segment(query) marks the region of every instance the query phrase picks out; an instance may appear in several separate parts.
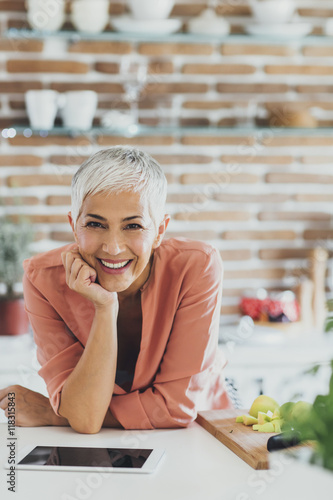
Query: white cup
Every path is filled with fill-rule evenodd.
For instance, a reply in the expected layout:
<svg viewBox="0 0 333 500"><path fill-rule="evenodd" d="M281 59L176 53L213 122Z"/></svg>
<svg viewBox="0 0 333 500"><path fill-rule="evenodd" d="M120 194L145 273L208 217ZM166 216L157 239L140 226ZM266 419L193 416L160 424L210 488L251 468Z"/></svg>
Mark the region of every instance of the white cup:
<svg viewBox="0 0 333 500"><path fill-rule="evenodd" d="M333 36L333 16L332 18L328 18L324 26L324 33L328 36Z"/></svg>
<svg viewBox="0 0 333 500"><path fill-rule="evenodd" d="M61 28L65 20L65 0L26 0L27 15L27 19L31 27L36 30L43 31L56 31Z"/></svg>
<svg viewBox="0 0 333 500"><path fill-rule="evenodd" d="M103 31L107 25L109 20L109 0L73 0L71 8L71 20L74 26L77 30L92 33L97 33Z"/></svg>
<svg viewBox="0 0 333 500"><path fill-rule="evenodd" d="M59 92L52 90L30 90L25 93L25 102L31 128L42 130L49 130L53 128L55 118L57 113L59 101Z"/></svg>
<svg viewBox="0 0 333 500"><path fill-rule="evenodd" d="M89 91L69 91L62 94L60 107L64 126L71 129L88 130L91 128L97 107L98 97L96 92L87 90Z"/></svg>
<svg viewBox="0 0 333 500"><path fill-rule="evenodd" d="M251 9L256 21L259 23L285 23L289 21L292 17L294 13L295 9L295 5L294 0L267 0L263 1L253 0L249 0L249 2Z"/></svg>
<svg viewBox="0 0 333 500"><path fill-rule="evenodd" d="M134 18L144 20L153 20L166 19L170 14L174 5L175 0L127 0L127 3L132 13Z"/></svg>

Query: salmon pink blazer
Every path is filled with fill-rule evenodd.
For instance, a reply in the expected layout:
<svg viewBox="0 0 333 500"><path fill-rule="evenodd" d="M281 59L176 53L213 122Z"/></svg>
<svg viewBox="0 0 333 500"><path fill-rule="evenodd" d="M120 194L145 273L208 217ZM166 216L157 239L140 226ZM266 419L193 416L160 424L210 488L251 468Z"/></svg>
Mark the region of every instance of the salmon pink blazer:
<svg viewBox="0 0 333 500"><path fill-rule="evenodd" d="M225 389L223 372L224 360L218 349L218 340L222 287L222 262L218 251L209 244L184 238L172 238L163 240L161 245L154 251L150 276L141 288L142 326L142 337L132 385L128 392L116 383L109 407L111 412L125 429L144 429L185 427L196 418L198 410L232 407ZM70 244L47 252L42 253L24 261L25 274L23 280L25 303L37 347L37 357L41 367L39 373L46 383L52 407L57 415L62 389L69 375L75 368L85 348L94 317L94 305L67 286L60 253L70 250L75 244Z"/></svg>

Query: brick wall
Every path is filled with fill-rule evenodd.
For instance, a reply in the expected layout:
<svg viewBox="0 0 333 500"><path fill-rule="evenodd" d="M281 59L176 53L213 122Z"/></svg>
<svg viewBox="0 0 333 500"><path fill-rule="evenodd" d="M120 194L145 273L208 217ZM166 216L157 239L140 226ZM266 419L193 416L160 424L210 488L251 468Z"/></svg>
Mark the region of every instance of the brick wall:
<svg viewBox="0 0 333 500"><path fill-rule="evenodd" d="M23 93L29 89L51 88L61 91L76 89L92 89L98 91L99 103L94 125L99 126L101 118L112 109L126 109L119 69L122 58L133 57L149 63L149 80L140 99L140 123L159 127L165 124L231 126L241 124L242 117L251 111L257 113L256 124L270 126L266 132L239 133L231 128L211 134L186 131L178 134L148 134L138 137L121 137L100 133L77 136L51 135L26 137L21 133L11 138L1 138L0 171L0 195L13 217L21 211L30 216L36 230L34 250L39 252L73 240L66 215L70 204L70 182L73 174L84 159L100 148L118 144L135 144L153 154L162 165L169 180L168 211L172 217L168 236L180 235L208 241L220 249L225 263L225 281L222 313L227 321L237 316L239 296L245 288L261 286L269 288L288 286L292 283L291 276L303 272L310 249L319 244L329 247L333 234L331 222L333 138L333 78L333 43L313 44L304 40L289 43L252 41L216 43L102 41L80 40L69 42L65 40L9 40L4 37L0 41L0 126L28 125ZM282 106L289 119L295 111L319 109L318 126L326 128L301 132L275 129L267 119L267 112ZM313 34L321 34L327 18L333 15L331 1L317 0L314 9L312 1L297 1L299 17L313 23ZM251 20L251 12L245 1L220 2L216 10L230 21L233 33L241 33L245 24ZM27 27L24 0L0 1L0 21L2 29ZM182 19L185 31L187 19L204 9L205 1L178 1L171 16ZM125 13L124 2L110 2L111 17ZM16 195L20 196L23 206L19 208L14 205Z"/></svg>

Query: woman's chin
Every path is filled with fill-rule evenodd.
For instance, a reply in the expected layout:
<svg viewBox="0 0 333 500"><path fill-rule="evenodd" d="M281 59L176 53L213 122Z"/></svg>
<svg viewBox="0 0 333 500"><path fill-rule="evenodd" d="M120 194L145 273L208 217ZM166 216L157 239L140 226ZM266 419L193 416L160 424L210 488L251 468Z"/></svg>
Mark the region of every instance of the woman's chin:
<svg viewBox="0 0 333 500"><path fill-rule="evenodd" d="M126 290L131 284L131 282L128 283L127 280L123 279L121 283L116 280L112 278L108 279L97 280L101 287L103 288L110 292L121 292Z"/></svg>

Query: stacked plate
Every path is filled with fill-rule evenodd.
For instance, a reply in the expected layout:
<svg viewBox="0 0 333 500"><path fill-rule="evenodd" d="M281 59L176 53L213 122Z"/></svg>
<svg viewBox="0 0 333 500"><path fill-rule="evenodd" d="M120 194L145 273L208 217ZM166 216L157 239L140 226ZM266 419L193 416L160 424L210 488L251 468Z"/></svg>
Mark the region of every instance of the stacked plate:
<svg viewBox="0 0 333 500"><path fill-rule="evenodd" d="M266 24L260 23L252 23L245 26L245 29L248 34L256 36L263 36L285 38L299 38L307 35L312 32L313 27L311 23L294 22L296 23L270 23Z"/></svg>
<svg viewBox="0 0 333 500"><path fill-rule="evenodd" d="M168 35L177 31L181 28L182 24L181 20L172 18L151 20L138 19L134 18L129 15L124 15L117 18L112 19L112 25L114 29L120 32L136 34Z"/></svg>

